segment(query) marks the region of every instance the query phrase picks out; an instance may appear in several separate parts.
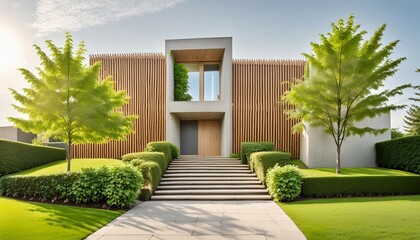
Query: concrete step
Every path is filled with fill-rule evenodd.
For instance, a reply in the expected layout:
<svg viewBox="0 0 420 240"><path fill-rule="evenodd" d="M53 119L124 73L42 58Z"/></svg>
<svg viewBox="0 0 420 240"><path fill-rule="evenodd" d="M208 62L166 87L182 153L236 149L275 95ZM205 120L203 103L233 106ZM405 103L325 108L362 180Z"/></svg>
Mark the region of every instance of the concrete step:
<svg viewBox="0 0 420 240"><path fill-rule="evenodd" d="M231 180L242 181L252 181L258 179L254 177L174 177L166 178L168 177L163 177L161 180L161 182L168 181L227 181Z"/></svg>
<svg viewBox="0 0 420 240"><path fill-rule="evenodd" d="M207 177L256 177L256 175L251 173L232 173L226 172L228 173L165 173L163 177L165 178L169 178L188 177L200 177L198 178Z"/></svg>
<svg viewBox="0 0 420 240"><path fill-rule="evenodd" d="M250 180L239 180L241 181L235 180L220 180L216 181L212 180L203 180L187 181L172 181L172 179L167 179L169 180L162 181L160 182L160 186L176 185L259 185L263 184L259 181L254 179Z"/></svg>
<svg viewBox="0 0 420 240"><path fill-rule="evenodd" d="M186 165L184 166L171 166L166 170L216 170L220 169L227 170L248 170L250 169L246 166L222 166L224 165L218 166L196 166Z"/></svg>
<svg viewBox="0 0 420 240"><path fill-rule="evenodd" d="M179 164L188 165L216 165L214 164L223 165L241 165L243 164L239 161L235 162L231 161L230 162L222 161L203 161L185 162L187 161L175 161L177 162L172 162L171 165L181 165Z"/></svg>
<svg viewBox="0 0 420 240"><path fill-rule="evenodd" d="M253 184L255 185L247 184L237 184L235 185L231 184L232 185L224 184L225 185L217 184L212 184L210 185L161 185L157 187L157 190L181 190L186 189L184 190L191 189L265 189L264 185L258 184Z"/></svg>
<svg viewBox="0 0 420 240"><path fill-rule="evenodd" d="M239 167L243 168L243 167L247 168L247 166L246 165L238 164L172 164L168 167L172 168L173 167L235 167L239 168Z"/></svg>
<svg viewBox="0 0 420 240"><path fill-rule="evenodd" d="M172 170L174 169L168 169L167 171L166 169L166 174L181 173L250 173L252 172L248 169L207 169L209 170L203 169L178 169Z"/></svg>
<svg viewBox="0 0 420 240"><path fill-rule="evenodd" d="M245 195L264 194L268 194L268 191L265 189L204 189L206 190L198 189L189 189L185 190L156 190L153 195Z"/></svg>
<svg viewBox="0 0 420 240"><path fill-rule="evenodd" d="M151 197L151 200L271 200L271 196L267 194L265 195L155 195Z"/></svg>

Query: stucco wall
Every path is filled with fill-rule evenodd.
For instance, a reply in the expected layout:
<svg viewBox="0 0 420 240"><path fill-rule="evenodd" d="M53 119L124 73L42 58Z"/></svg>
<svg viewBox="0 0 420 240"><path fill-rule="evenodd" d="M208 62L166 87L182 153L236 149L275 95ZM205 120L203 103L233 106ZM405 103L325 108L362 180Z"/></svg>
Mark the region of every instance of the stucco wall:
<svg viewBox="0 0 420 240"><path fill-rule="evenodd" d="M0 127L0 138L15 141L17 141L17 129L12 126L6 126L4 127Z"/></svg>
<svg viewBox="0 0 420 240"><path fill-rule="evenodd" d="M301 150L300 159L310 168L335 167L336 151L336 147L332 136L325 134L322 129L309 127L309 125L305 123L305 129L302 134L301 145ZM367 134L361 137L357 136L352 136L346 139L343 143L341 151L341 167L376 167L375 158L375 143L391 139L391 134L389 130L386 133L378 135ZM390 128L390 114L383 114L383 115L370 119L366 119L358 123L357 126L361 127L384 128Z"/></svg>

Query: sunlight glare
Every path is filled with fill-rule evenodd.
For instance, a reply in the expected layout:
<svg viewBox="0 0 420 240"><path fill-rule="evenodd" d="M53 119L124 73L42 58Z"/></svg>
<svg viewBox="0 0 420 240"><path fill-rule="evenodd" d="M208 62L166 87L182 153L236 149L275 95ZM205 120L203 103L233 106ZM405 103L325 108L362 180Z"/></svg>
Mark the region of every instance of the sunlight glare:
<svg viewBox="0 0 420 240"><path fill-rule="evenodd" d="M5 28L1 26L0 27L0 73L12 70L15 70L19 65L21 51L20 46L19 46L17 37L12 32Z"/></svg>

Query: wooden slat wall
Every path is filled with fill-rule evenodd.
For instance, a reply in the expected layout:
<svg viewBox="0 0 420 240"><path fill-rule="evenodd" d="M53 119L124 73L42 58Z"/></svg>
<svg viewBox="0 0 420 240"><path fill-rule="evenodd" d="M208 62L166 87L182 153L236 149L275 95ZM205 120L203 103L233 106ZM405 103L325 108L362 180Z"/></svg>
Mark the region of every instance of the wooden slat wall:
<svg viewBox="0 0 420 240"><path fill-rule="evenodd" d="M137 115L140 117L134 121L134 126L135 133L129 135L126 141L112 141L106 144L90 144L76 145L73 149L73 156L76 158L89 158L93 157L98 158L119 158L126 153L142 151L147 143L151 141L165 140L165 118L166 96L166 68L165 57L161 54L106 54L102 55L90 55L90 65L98 61L102 61L102 67L100 73L100 78L103 79L109 75L112 76L117 90L125 90L127 94L131 99L129 103L123 107L123 111L128 115Z"/></svg>
<svg viewBox="0 0 420 240"><path fill-rule="evenodd" d="M297 60L234 60L232 68L233 104L233 152L239 152L241 142L250 141L269 141L275 143L276 149L290 152L293 158L298 158L300 149L300 135L292 133L291 127L298 122L295 120L288 120L283 111L283 107L289 108L291 106L284 106L278 102L283 94L287 89L287 85L282 83L302 77L304 73L305 61Z"/></svg>

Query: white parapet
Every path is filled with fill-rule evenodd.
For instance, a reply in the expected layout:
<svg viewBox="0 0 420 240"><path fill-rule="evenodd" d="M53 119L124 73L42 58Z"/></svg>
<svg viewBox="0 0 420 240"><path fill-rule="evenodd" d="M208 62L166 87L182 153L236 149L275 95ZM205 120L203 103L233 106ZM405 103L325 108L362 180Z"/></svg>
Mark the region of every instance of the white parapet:
<svg viewBox="0 0 420 240"><path fill-rule="evenodd" d="M305 124L305 129L302 134L301 139L301 144L300 159L310 168L335 167L336 153L336 146L332 136L324 133L323 129L310 127L309 124ZM357 136L351 136L344 140L341 150L341 167L376 167L376 162L375 143L391 139L391 134L390 130L383 134L375 135L371 134L367 134L361 137ZM366 119L356 124L359 127L384 128L390 129L390 114L388 113L370 119Z"/></svg>

